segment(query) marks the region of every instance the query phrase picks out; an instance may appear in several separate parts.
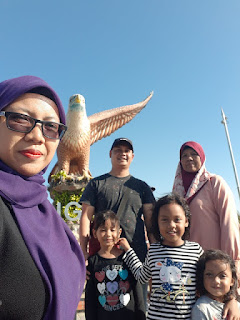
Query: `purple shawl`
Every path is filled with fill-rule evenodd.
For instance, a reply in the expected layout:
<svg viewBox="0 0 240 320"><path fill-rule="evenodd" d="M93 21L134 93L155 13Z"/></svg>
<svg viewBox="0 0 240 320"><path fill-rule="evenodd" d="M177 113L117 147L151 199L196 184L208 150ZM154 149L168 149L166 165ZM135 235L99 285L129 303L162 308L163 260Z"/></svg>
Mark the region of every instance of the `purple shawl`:
<svg viewBox="0 0 240 320"><path fill-rule="evenodd" d="M83 255L78 243L69 228L58 214L48 199L47 191L42 174L44 170L40 173L31 177L27 177L20 175L0 160L0 195L8 201L12 206L20 231L28 249L49 291L49 301L44 320L73 320L82 292L85 280L85 263ZM0 111L21 95L27 92L34 92L47 96L55 102L59 111L61 122L65 124L65 116L63 107L59 98L55 92L46 82L39 78L31 76L25 76L12 79L0 83Z"/></svg>

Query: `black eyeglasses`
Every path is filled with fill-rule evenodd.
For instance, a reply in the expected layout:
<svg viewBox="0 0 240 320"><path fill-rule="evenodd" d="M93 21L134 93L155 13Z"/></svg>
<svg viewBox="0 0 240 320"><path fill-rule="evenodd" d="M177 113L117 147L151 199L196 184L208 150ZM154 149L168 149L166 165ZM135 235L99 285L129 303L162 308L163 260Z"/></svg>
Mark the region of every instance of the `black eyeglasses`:
<svg viewBox="0 0 240 320"><path fill-rule="evenodd" d="M14 112L10 112L0 111L0 116L5 116L6 118L6 124L8 129L18 132L26 133L30 133L36 125L37 123L41 123L42 132L45 137L52 139L61 139L68 127L63 124L49 121L44 121L33 118L27 115Z"/></svg>

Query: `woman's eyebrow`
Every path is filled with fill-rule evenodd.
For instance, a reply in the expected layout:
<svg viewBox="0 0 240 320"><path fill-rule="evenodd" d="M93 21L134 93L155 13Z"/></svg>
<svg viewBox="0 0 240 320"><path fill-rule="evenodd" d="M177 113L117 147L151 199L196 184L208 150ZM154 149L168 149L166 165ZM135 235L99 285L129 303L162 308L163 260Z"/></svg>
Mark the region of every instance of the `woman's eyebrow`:
<svg viewBox="0 0 240 320"><path fill-rule="evenodd" d="M25 114L33 118L38 119L30 112L32 111L27 108L25 108L20 106L16 108L14 108L14 106L10 109L12 110L7 110L10 112L14 112L18 113ZM43 121L60 122L60 119L55 119L57 118L53 115L47 115L47 116L43 118L45 119Z"/></svg>

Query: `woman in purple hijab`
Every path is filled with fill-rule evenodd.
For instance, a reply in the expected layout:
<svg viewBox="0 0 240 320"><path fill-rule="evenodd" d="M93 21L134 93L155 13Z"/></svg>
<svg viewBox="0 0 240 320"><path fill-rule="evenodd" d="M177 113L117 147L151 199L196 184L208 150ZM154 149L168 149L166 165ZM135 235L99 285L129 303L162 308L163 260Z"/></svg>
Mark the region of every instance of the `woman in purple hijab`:
<svg viewBox="0 0 240 320"><path fill-rule="evenodd" d="M42 79L32 76L23 76L0 83L0 225L0 319L35 320L73 320L85 281L85 262L80 248L72 233L48 200L47 192L44 182L43 174L53 157L60 140L66 130L64 109L58 96L52 88Z"/></svg>

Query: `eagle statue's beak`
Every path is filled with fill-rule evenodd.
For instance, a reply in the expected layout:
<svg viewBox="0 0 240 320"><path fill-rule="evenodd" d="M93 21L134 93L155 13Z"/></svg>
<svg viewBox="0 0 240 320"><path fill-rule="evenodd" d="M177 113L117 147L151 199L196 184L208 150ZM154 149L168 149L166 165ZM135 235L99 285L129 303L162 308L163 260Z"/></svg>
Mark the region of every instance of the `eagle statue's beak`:
<svg viewBox="0 0 240 320"><path fill-rule="evenodd" d="M81 102L80 95L76 95L75 101L77 102L75 103L80 103Z"/></svg>

